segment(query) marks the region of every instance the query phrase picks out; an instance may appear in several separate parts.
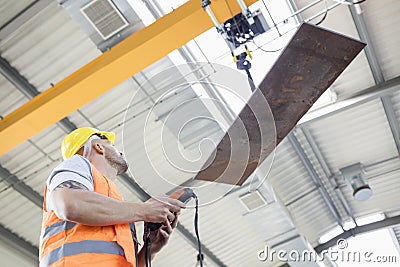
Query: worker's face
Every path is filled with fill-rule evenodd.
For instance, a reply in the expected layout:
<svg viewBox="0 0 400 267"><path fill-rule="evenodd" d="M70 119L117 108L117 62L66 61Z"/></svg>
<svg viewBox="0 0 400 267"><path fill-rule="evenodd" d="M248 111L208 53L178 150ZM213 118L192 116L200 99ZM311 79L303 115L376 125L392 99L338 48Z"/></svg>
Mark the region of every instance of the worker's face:
<svg viewBox="0 0 400 267"><path fill-rule="evenodd" d="M118 151L116 147L110 142L107 140L102 140L103 145L104 149L104 154L105 158L111 166L117 170L117 174L119 175L126 172L128 169L128 164L123 153Z"/></svg>

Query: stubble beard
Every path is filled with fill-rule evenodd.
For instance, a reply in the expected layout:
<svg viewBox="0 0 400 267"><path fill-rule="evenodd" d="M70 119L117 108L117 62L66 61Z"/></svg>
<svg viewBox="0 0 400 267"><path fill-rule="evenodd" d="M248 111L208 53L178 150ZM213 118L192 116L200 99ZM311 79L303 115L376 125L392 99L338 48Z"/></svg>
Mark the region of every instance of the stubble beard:
<svg viewBox="0 0 400 267"><path fill-rule="evenodd" d="M106 152L105 154L105 158L110 165L112 167L117 170L117 175L119 175L125 173L128 169L128 164L125 158L117 152L109 148L105 148Z"/></svg>

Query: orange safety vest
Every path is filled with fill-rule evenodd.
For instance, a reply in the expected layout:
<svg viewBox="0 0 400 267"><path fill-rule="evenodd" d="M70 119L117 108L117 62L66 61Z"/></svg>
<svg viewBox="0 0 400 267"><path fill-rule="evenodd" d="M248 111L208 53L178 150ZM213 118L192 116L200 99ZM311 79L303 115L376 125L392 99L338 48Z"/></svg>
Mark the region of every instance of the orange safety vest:
<svg viewBox="0 0 400 267"><path fill-rule="evenodd" d="M47 185L44 192L42 231L40 239L40 248L39 253L40 267L45 266L57 267L74 266L119 267L133 267L137 266L137 244L134 244L133 238L137 241L136 236L131 234L130 223L107 226L90 226L59 219L53 211L48 212L46 208L46 201ZM122 197L113 182L103 175L92 165L92 171L94 183L94 191L114 199L122 200Z"/></svg>

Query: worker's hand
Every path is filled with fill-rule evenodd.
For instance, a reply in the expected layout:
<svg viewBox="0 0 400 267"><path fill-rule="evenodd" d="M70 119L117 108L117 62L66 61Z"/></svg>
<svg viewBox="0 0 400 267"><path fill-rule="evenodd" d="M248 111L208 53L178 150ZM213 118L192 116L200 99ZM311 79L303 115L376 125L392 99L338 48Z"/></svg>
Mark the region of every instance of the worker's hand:
<svg viewBox="0 0 400 267"><path fill-rule="evenodd" d="M174 219L171 223L167 221L164 222L163 226L162 226L158 229L155 231L151 231L150 233L150 237L152 244L152 256L153 258L154 254L158 252L166 245L173 230L176 226L178 221L178 214L176 214Z"/></svg>
<svg viewBox="0 0 400 267"><path fill-rule="evenodd" d="M151 198L144 203L145 207L144 212L144 222L151 222L158 223L173 222L175 219L175 214L179 214L181 209L185 208L185 204L178 200L167 197L158 197L156 198Z"/></svg>

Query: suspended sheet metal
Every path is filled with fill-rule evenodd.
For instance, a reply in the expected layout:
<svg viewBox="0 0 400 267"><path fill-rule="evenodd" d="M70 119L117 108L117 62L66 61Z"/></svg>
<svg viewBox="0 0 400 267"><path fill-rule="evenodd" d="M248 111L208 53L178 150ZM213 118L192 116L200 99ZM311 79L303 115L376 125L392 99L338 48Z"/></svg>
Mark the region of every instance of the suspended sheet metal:
<svg viewBox="0 0 400 267"><path fill-rule="evenodd" d="M300 119L361 51L366 44L346 36L303 22L269 72L255 91L214 151L204 165L200 172L196 175L195 179L241 185L253 172L257 167L275 148L295 126Z"/></svg>

